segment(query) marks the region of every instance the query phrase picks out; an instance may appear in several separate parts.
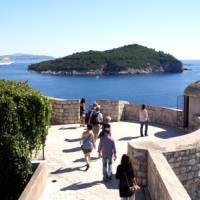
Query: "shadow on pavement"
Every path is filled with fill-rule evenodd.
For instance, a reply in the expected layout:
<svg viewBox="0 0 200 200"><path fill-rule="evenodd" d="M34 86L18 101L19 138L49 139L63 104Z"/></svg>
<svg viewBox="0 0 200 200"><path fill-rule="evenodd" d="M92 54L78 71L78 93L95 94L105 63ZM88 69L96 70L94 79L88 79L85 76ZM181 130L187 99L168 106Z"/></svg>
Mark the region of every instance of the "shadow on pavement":
<svg viewBox="0 0 200 200"><path fill-rule="evenodd" d="M75 126L72 126L74 127L60 127L59 130L66 130L77 129L79 127Z"/></svg>
<svg viewBox="0 0 200 200"><path fill-rule="evenodd" d="M82 149L79 147L73 147L75 148L65 149L62 151L65 153L70 153L80 151Z"/></svg>
<svg viewBox="0 0 200 200"><path fill-rule="evenodd" d="M118 189L118 181L115 177L115 174L113 174L113 176L111 177L113 177L111 181L105 182L102 183L106 186L107 189Z"/></svg>
<svg viewBox="0 0 200 200"><path fill-rule="evenodd" d="M60 189L61 191L72 190L78 190L87 188L92 187L101 183L103 182L100 181L93 181L95 182L85 183L78 182L68 186Z"/></svg>
<svg viewBox="0 0 200 200"><path fill-rule="evenodd" d="M77 159L72 162L85 162L85 159L83 158L79 158L81 159ZM97 157L91 157L91 161L96 160L100 159Z"/></svg>
<svg viewBox="0 0 200 200"><path fill-rule="evenodd" d="M170 138L177 137L187 134L186 132L182 132L178 131L177 132L170 130L163 130L165 131L160 131L155 133L154 136L159 138L166 139Z"/></svg>
<svg viewBox="0 0 200 200"><path fill-rule="evenodd" d="M87 183L78 182L70 185L66 187L60 189L61 191L72 190L79 190L84 189L95 186L96 185L103 184L109 189L118 189L118 187L116 179L112 179L114 180L107 182L99 181L95 181Z"/></svg>
<svg viewBox="0 0 200 200"><path fill-rule="evenodd" d="M124 137L117 140L120 141L129 141L130 140L139 138L141 136L137 136L133 137L129 136L128 137Z"/></svg>
<svg viewBox="0 0 200 200"><path fill-rule="evenodd" d="M80 138L69 139L67 138L64 140L67 142L76 142L80 141Z"/></svg>
<svg viewBox="0 0 200 200"><path fill-rule="evenodd" d="M68 168L63 168L65 169L60 168L53 172L50 173L52 174L67 173L75 171L85 171L85 170L81 168L83 168L87 165L84 165L80 167Z"/></svg>

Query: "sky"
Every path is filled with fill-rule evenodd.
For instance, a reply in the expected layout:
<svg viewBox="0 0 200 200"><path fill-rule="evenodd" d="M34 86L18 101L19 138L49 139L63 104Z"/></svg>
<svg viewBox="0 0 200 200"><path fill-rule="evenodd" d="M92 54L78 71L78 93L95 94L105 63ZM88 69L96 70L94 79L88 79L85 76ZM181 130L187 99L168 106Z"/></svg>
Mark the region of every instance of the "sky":
<svg viewBox="0 0 200 200"><path fill-rule="evenodd" d="M94 50L102 51L130 44L136 43L151 48L169 53L179 59L200 59L200 0L0 0L0 55L19 53L39 54L60 57L83 51Z"/></svg>

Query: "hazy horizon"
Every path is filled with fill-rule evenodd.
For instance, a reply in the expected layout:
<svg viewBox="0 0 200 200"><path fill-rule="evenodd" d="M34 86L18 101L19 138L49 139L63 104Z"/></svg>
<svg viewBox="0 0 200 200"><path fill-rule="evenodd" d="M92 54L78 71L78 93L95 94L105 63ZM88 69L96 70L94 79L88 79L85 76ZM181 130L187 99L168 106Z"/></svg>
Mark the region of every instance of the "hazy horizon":
<svg viewBox="0 0 200 200"><path fill-rule="evenodd" d="M80 52L75 52L71 54L63 56L57 57L51 55L43 54L30 53L22 52L15 52L17 53L13 52L15 53L5 54L0 54L0 56L5 56L22 54L23 55L27 55L42 56L47 56L55 58L59 58L71 55L75 53L79 53ZM189 60L194 61L200 61L200 57L199 59L183 58L185 59L180 59L178 60L185 61L191 61ZM92 50L93 51L98 51L96 50ZM90 50L88 50L88 51L92 51Z"/></svg>

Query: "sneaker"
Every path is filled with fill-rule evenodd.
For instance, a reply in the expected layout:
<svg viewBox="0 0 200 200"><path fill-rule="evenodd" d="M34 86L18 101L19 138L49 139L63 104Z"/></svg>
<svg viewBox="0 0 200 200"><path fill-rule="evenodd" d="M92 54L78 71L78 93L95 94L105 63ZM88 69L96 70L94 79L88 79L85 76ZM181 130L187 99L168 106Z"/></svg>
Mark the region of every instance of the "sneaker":
<svg viewBox="0 0 200 200"><path fill-rule="evenodd" d="M85 171L87 171L89 169L90 165L88 164L87 163Z"/></svg>

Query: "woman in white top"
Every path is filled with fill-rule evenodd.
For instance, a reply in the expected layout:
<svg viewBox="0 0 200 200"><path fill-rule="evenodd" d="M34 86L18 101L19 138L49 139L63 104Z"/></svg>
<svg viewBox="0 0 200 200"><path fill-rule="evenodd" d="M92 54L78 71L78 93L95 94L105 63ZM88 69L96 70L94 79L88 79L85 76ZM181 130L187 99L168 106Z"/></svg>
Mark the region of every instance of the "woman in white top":
<svg viewBox="0 0 200 200"><path fill-rule="evenodd" d="M149 135L147 134L148 128L148 122L149 118L148 115L148 111L146 110L146 106L143 104L139 112L140 129L140 133L142 138L144 136L143 131L143 127L145 124L145 136Z"/></svg>

